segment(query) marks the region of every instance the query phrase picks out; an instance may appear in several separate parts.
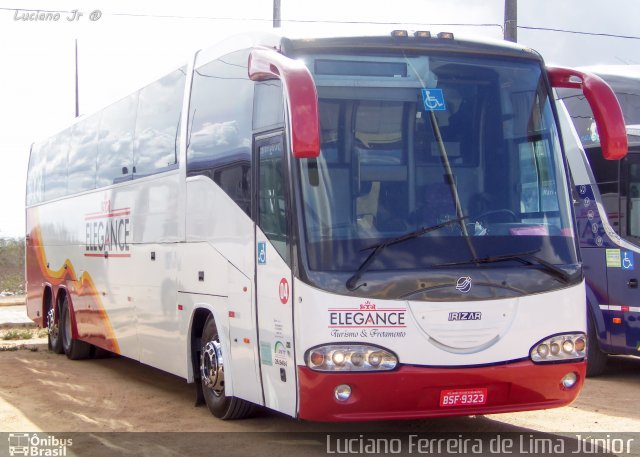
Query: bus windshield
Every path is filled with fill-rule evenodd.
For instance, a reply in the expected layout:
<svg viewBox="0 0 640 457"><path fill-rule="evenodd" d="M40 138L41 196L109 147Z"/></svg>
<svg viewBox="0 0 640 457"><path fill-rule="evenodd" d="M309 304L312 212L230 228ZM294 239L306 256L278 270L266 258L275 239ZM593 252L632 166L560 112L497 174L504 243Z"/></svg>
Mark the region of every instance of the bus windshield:
<svg viewBox="0 0 640 457"><path fill-rule="evenodd" d="M317 83L321 131L321 153L318 159L301 159L299 172L307 266L310 271L355 273L369 257L367 271L433 271L467 263L465 267L482 269L532 265L513 253L529 253L548 265L573 265L577 263L565 174L556 125L539 61L469 56L374 56L323 55L304 58ZM477 260L501 259L495 262Z"/></svg>

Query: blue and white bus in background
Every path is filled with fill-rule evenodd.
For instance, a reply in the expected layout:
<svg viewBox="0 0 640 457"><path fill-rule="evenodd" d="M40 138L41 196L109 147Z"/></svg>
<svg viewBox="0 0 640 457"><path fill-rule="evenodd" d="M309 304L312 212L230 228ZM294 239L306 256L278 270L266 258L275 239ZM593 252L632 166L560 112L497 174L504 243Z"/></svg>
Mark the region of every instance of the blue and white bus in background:
<svg viewBox="0 0 640 457"><path fill-rule="evenodd" d="M578 234L587 286L587 299L590 320L589 331L588 376L600 375L605 368L608 354L640 355L640 114L640 66L608 66L587 69L602 78L612 87L619 101L627 126L629 148L627 157L619 161L609 161L602 158L599 139L592 112L582 93L563 88L559 93L572 119L584 151L570 159L570 166L574 181Z"/></svg>

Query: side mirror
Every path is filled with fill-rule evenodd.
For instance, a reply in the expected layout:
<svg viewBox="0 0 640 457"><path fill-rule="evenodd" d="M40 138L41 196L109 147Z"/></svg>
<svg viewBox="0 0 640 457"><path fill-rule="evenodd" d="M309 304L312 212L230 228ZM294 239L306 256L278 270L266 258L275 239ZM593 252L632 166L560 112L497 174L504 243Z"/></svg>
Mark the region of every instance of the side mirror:
<svg viewBox="0 0 640 457"><path fill-rule="evenodd" d="M289 58L271 49L257 49L252 51L249 57L248 68L249 78L254 81L260 81L272 79L279 79L282 83L286 108L290 124L291 144L292 155L296 158L314 158L320 155L320 135L318 101L316 87L311 74L303 63Z"/></svg>
<svg viewBox="0 0 640 457"><path fill-rule="evenodd" d="M626 156L628 147L624 116L614 92L606 82L594 74L582 72L573 69L558 67L548 67L547 69L551 85L556 88L569 88L582 90L593 112L600 140L603 157L608 160L619 160Z"/></svg>

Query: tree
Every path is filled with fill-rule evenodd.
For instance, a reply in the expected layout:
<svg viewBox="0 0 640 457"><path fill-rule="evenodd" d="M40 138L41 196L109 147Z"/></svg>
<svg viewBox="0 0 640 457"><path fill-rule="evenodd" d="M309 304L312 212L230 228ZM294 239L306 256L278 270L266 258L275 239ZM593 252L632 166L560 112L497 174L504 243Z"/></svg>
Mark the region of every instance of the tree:
<svg viewBox="0 0 640 457"><path fill-rule="evenodd" d="M0 291L8 291L16 293L24 291L24 275L25 261L24 238L0 238Z"/></svg>

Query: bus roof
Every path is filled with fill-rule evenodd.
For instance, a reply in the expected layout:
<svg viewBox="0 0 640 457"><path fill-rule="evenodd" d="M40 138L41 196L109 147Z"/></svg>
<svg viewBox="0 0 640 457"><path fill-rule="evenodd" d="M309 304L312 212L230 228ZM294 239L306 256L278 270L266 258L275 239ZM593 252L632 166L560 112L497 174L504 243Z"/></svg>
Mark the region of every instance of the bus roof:
<svg viewBox="0 0 640 457"><path fill-rule="evenodd" d="M331 50L342 52L349 51L356 52L368 49L401 49L405 50L455 53L462 52L541 60L540 54L530 48L506 41L452 34L453 38L441 38L440 34L432 33L430 38L419 38L414 36L414 31L407 31L407 37L394 37L391 30L386 35L378 34L374 35L358 33L353 35L331 36L321 32L315 33L287 32L284 28L277 31L263 32L248 32L233 36L209 48L204 49L198 52L196 67L227 53L237 50L255 47L264 47L277 49L286 55L292 55L308 52L325 52Z"/></svg>

